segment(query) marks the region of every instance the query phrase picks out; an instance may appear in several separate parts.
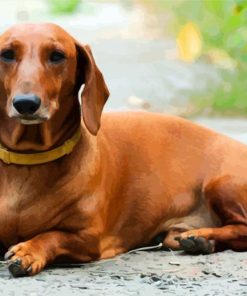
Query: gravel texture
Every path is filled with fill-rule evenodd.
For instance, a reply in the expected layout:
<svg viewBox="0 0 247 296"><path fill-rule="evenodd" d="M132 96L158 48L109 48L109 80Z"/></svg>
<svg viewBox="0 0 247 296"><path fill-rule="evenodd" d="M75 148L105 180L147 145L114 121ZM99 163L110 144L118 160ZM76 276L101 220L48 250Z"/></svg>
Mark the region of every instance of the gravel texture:
<svg viewBox="0 0 247 296"><path fill-rule="evenodd" d="M238 253L231 251L227 251L211 255L204 255L196 256L186 255L182 252L156 251L141 251L131 254L124 254L113 259L77 267L66 268L58 267L49 268L33 278L21 278L15 279L10 276L4 263L0 269L0 295L9 296L16 295L41 296L50 295L56 296L85 295L176 295L225 295L247 295L247 258L246 253Z"/></svg>

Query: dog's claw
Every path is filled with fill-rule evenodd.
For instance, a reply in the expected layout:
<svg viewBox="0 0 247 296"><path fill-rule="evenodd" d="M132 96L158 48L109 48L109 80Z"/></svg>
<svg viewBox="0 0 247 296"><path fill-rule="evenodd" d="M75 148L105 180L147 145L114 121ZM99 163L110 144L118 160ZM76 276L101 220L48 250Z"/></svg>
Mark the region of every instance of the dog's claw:
<svg viewBox="0 0 247 296"><path fill-rule="evenodd" d="M25 276L27 275L27 271L22 267L22 263L21 259L17 259L13 261L11 261L9 262L8 267L9 271L13 276L14 277L20 277Z"/></svg>
<svg viewBox="0 0 247 296"><path fill-rule="evenodd" d="M198 237L190 236L192 237L183 238L179 240L179 242L184 251L185 251L191 254L200 254L198 253L205 254L210 254L214 252L215 244L216 243L212 240L208 240L203 237Z"/></svg>
<svg viewBox="0 0 247 296"><path fill-rule="evenodd" d="M196 250L196 245L194 241L189 238L185 238L187 239L181 239L179 242L183 249L188 252L194 253Z"/></svg>
<svg viewBox="0 0 247 296"><path fill-rule="evenodd" d="M31 274L32 272L32 266L29 266L27 270L27 274Z"/></svg>
<svg viewBox="0 0 247 296"><path fill-rule="evenodd" d="M14 254L14 252L10 251L8 251L4 256L4 260L9 260Z"/></svg>

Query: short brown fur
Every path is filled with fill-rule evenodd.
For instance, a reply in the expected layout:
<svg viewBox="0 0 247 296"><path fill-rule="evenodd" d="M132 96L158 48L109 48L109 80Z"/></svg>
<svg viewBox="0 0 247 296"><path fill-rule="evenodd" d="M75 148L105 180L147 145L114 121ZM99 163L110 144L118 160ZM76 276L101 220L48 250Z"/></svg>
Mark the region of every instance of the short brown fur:
<svg viewBox="0 0 247 296"><path fill-rule="evenodd" d="M1 174L0 179L0 240L6 248L12 246L6 255L11 265L18 261L23 274L33 275L39 272L48 264L61 257L85 262L111 257L137 247L149 244L159 233L165 233L164 246L180 250L189 237L203 237L207 241L213 242L213 251L218 248L231 248L235 250L247 250L247 146L180 118L140 112L115 113L103 114L100 127L101 112L109 94L102 75L96 65L89 47L81 45L60 27L50 24L41 25L19 25L10 29L0 37L0 51L9 47L16 49L17 55L15 63L10 65L0 61L0 142L12 151L23 153L48 151L62 144L73 135L81 124L82 138L71 154L55 161L40 165L26 166L0 163ZM18 92L26 93L33 92L39 95L49 115L49 119L39 124L25 125L10 116L11 99ZM66 62L55 66L47 63L47 54L57 46L66 52ZM86 84L82 93L82 107L83 123L80 118L80 107L77 96L81 84Z"/></svg>

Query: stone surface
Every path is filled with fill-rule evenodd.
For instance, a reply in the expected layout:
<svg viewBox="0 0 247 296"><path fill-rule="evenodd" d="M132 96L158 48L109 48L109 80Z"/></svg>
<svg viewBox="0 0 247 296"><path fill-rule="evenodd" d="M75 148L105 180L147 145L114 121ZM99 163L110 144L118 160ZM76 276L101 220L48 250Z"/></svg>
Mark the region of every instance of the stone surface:
<svg viewBox="0 0 247 296"><path fill-rule="evenodd" d="M52 295L56 296L85 295L153 295L206 295L222 295L226 296L239 295L247 295L247 258L246 253L238 253L230 251L209 255L192 256L186 255L182 252L156 251L141 251L131 254L124 254L113 259L76 267L64 268L52 267L33 277L29 278L21 278L15 279L10 276L4 264L0 265L0 295L9 296L15 295L38 296L48 296Z"/></svg>

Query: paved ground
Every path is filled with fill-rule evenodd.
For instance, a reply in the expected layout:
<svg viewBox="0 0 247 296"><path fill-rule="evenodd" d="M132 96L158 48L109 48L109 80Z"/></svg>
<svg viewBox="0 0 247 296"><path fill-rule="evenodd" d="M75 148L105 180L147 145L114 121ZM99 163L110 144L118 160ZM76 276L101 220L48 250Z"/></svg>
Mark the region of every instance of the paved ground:
<svg viewBox="0 0 247 296"><path fill-rule="evenodd" d="M176 113L188 107L188 98L192 93L200 95L206 89L212 89L218 86L222 81L217 69L201 62L191 65L182 63L172 58L176 55L175 43L167 31L161 29L164 35L161 39L160 27L155 26L155 20L138 6L123 6L114 1L99 4L92 0L83 2L87 4L81 12L71 17L55 17L48 14L44 1L36 0L11 0L0 3L0 16L1 20L0 31L19 20L48 21L59 23L80 40L92 44L98 64L105 75L112 94L107 109L129 109L144 108L154 111ZM4 263L0 264L0 295L10 296L81 295L208 295L247 295L247 253L236 253L229 251L208 256L192 256L162 251L142 252L122 255L113 260L77 267L48 269L35 277L15 279L11 278ZM196 121L226 134L247 143L247 120L237 119L217 119L197 118ZM162 24L164 29L166 20L166 15ZM126 4L132 1L121 1Z"/></svg>
<svg viewBox="0 0 247 296"><path fill-rule="evenodd" d="M158 251L146 252L142 251L135 254L127 254L120 256L115 259L95 264L89 264L81 267L67 268L57 268L49 269L34 277L14 279L10 277L4 266L0 268L0 291L1 295L8 296L18 295L19 296L46 296L95 295L141 295L145 296L162 295L179 295L183 296L188 295L204 296L219 295L229 296L238 295L247 295L247 258L246 253L235 253L231 251L226 251L222 253L204 256L191 256L178 252L174 253L163 251Z"/></svg>

